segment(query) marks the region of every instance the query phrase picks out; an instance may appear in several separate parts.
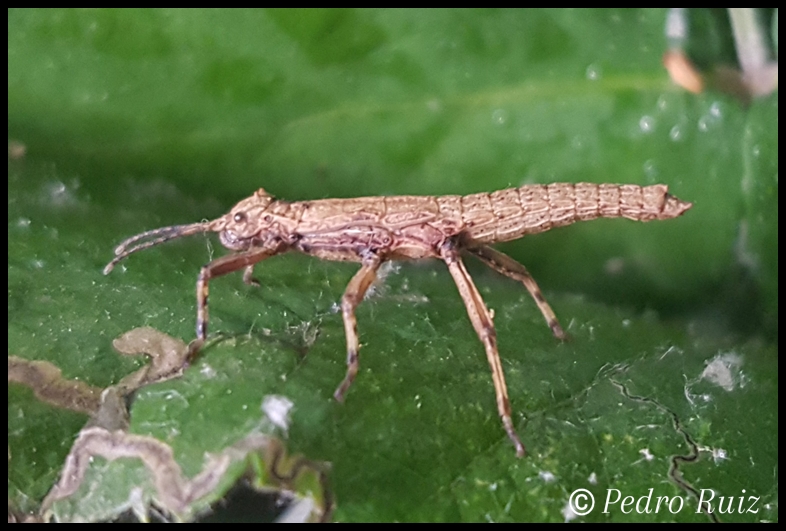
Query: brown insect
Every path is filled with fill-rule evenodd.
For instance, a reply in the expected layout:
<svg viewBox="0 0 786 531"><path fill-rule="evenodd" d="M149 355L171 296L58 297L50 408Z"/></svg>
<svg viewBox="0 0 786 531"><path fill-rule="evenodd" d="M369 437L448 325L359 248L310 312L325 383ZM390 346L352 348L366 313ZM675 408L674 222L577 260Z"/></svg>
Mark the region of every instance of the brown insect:
<svg viewBox="0 0 786 531"><path fill-rule="evenodd" d="M372 283L381 264L387 260L437 258L445 262L463 300L473 326L484 346L491 369L499 415L519 457L526 452L513 426L510 405L491 314L462 262L462 252L473 255L498 272L522 283L534 299L555 337L565 339L566 335L533 278L523 265L489 246L576 222L604 217L621 217L641 221L671 219L682 214L693 205L668 194L666 185L647 186L581 183L575 184L557 183L546 185L530 185L489 193L481 193L464 196L394 196L288 202L276 199L262 189L240 202L227 214L213 221L155 229L129 238L115 248L115 257L103 270L107 275L116 264L131 254L176 238L204 232L218 232L221 244L235 253L214 260L201 268L197 282L197 339L204 342L207 335L208 309L208 283L213 278L242 269L245 284L259 285L252 275L255 264L269 257L289 251L297 251L328 260L360 262L361 267L348 284L341 301L347 346L347 374L333 396L341 402L357 374L359 344L355 311Z"/></svg>

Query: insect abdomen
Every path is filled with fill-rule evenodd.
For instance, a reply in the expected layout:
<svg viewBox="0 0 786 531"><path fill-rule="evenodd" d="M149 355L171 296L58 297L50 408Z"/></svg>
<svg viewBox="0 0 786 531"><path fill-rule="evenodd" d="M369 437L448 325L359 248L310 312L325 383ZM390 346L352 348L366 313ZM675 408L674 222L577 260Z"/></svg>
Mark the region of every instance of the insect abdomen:
<svg viewBox="0 0 786 531"><path fill-rule="evenodd" d="M648 186L582 183L556 183L547 185L530 185L484 194L475 194L461 197L464 231L472 240L484 243L491 243L513 240L528 234L533 234L576 222L606 217L610 218L621 217L641 221L668 219L679 216L693 205L668 194L668 186L660 184Z"/></svg>

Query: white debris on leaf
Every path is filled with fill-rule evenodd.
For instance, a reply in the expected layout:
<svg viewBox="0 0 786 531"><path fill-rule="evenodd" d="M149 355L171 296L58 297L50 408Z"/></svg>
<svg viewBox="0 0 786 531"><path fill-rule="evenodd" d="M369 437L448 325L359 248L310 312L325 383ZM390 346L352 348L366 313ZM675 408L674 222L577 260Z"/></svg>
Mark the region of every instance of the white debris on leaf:
<svg viewBox="0 0 786 531"><path fill-rule="evenodd" d="M267 395L262 401L261 409L271 423L282 430L286 435L291 422L290 413L293 408L294 404L291 400L286 397L279 395Z"/></svg>

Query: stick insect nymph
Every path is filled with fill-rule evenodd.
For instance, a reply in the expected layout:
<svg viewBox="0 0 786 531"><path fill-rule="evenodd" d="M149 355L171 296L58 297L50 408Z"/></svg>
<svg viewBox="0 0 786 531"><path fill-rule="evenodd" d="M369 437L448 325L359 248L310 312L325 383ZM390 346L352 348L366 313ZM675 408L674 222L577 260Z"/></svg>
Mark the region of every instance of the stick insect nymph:
<svg viewBox="0 0 786 531"><path fill-rule="evenodd" d="M328 260L360 262L361 266L346 288L341 303L347 346L347 373L333 396L342 402L359 369L359 345L355 310L374 281L380 266L385 261L436 258L445 262L463 300L471 323L484 347L491 369L499 415L518 456L524 456L525 450L515 430L492 317L462 261L462 254L472 255L496 271L523 284L529 292L556 338L565 339L566 335L534 279L523 265L490 246L579 221L620 217L639 221L662 220L678 217L693 206L669 194L666 184L648 186L582 183L555 183L547 185L530 185L493 192L459 196L395 196L289 202L278 200L262 189L240 202L225 215L213 221L155 229L129 238L115 248L115 256L103 271L107 275L117 263L134 253L177 238L205 232L218 232L222 245L235 253L215 259L201 268L197 281L197 339L203 342L207 336L208 308L208 283L213 278L243 269L243 282L256 285L252 275L254 265L267 258L289 251L296 251Z"/></svg>

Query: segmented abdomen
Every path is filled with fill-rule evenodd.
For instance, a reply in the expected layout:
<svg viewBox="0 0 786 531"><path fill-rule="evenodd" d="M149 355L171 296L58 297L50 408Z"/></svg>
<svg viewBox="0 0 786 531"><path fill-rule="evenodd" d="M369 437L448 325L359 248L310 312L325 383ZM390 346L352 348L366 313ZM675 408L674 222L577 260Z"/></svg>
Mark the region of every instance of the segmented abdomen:
<svg viewBox="0 0 786 531"><path fill-rule="evenodd" d="M577 222L606 217L612 218L621 217L641 221L659 220L677 217L693 205L668 194L668 187L663 184L648 186L582 183L557 183L546 185L530 185L489 193L474 194L466 196L445 196L436 198L442 215L454 219L458 213L463 224L462 231L475 241L483 243L503 242Z"/></svg>

